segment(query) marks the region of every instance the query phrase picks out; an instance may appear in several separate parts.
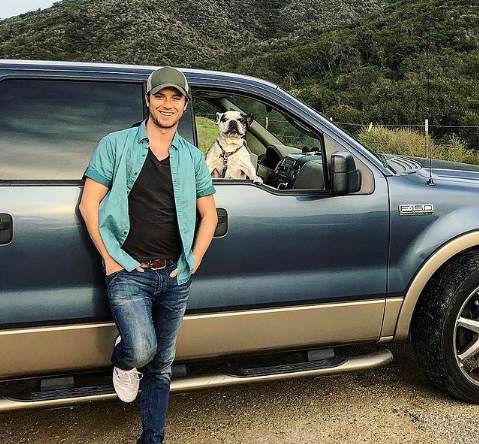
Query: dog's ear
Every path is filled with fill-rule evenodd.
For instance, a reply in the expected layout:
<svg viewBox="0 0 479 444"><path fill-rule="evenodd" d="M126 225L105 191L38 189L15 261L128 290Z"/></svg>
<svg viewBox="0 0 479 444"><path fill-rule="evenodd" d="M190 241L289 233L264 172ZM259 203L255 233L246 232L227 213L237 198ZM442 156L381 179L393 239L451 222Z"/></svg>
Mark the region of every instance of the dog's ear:
<svg viewBox="0 0 479 444"><path fill-rule="evenodd" d="M217 112L216 115L216 122L214 122L218 125L220 122L221 116L222 118L223 113Z"/></svg>
<svg viewBox="0 0 479 444"><path fill-rule="evenodd" d="M250 127L254 120L254 115L255 114L249 113L246 115L246 119L247 127Z"/></svg>

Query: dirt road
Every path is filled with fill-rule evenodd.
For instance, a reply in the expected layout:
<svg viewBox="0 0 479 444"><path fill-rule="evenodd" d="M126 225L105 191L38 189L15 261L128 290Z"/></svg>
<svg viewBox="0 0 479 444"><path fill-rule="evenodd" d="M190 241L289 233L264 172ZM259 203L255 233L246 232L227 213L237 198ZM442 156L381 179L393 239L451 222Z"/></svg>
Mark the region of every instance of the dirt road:
<svg viewBox="0 0 479 444"><path fill-rule="evenodd" d="M409 346L391 347L396 359L389 367L360 374L352 374L334 377L311 378L176 394L172 394L167 425L167 444L227 444L256 443L260 444L347 443L459 443L470 444L479 442L479 406L464 404L450 398L430 387L416 365ZM137 413L138 403L128 405L113 401L59 409L23 411L0 414L0 444L34 443L38 444L65 443L111 444L134 443L140 428Z"/></svg>

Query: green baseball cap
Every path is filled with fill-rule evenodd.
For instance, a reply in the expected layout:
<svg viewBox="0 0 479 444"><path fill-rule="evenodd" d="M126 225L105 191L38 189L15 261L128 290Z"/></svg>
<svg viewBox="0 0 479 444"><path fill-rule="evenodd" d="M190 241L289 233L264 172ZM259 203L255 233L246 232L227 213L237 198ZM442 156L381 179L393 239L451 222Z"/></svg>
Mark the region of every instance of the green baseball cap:
<svg viewBox="0 0 479 444"><path fill-rule="evenodd" d="M149 93L154 94L166 87L171 87L176 89L187 98L190 99L189 86L186 78L182 72L170 66L166 66L152 72L148 78L147 83L146 92Z"/></svg>

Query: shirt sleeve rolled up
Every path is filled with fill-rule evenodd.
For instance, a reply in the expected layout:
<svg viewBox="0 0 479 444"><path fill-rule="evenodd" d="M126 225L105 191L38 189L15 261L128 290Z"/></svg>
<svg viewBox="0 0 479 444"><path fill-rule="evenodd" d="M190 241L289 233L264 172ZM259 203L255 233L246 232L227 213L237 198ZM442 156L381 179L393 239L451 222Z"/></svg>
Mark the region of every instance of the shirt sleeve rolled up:
<svg viewBox="0 0 479 444"><path fill-rule="evenodd" d="M196 194L197 198L205 196L215 194L216 190L213 185L211 176L208 169L205 158L202 152L198 150L198 154L195 167L196 187Z"/></svg>
<svg viewBox="0 0 479 444"><path fill-rule="evenodd" d="M110 189L113 178L113 174L115 157L114 148L112 143L108 136L104 136L99 142L84 173L84 177L87 176L107 187Z"/></svg>

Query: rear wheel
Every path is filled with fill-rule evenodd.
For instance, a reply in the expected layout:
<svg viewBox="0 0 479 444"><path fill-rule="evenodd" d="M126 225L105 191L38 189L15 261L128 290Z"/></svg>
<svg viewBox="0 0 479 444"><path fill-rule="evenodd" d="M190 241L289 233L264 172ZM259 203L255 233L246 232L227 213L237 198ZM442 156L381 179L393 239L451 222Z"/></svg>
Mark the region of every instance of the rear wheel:
<svg viewBox="0 0 479 444"><path fill-rule="evenodd" d="M411 340L419 364L424 370L433 384L457 398L469 402L479 403L479 252L472 251L450 261L437 275L433 277L422 295L414 314L411 325Z"/></svg>

